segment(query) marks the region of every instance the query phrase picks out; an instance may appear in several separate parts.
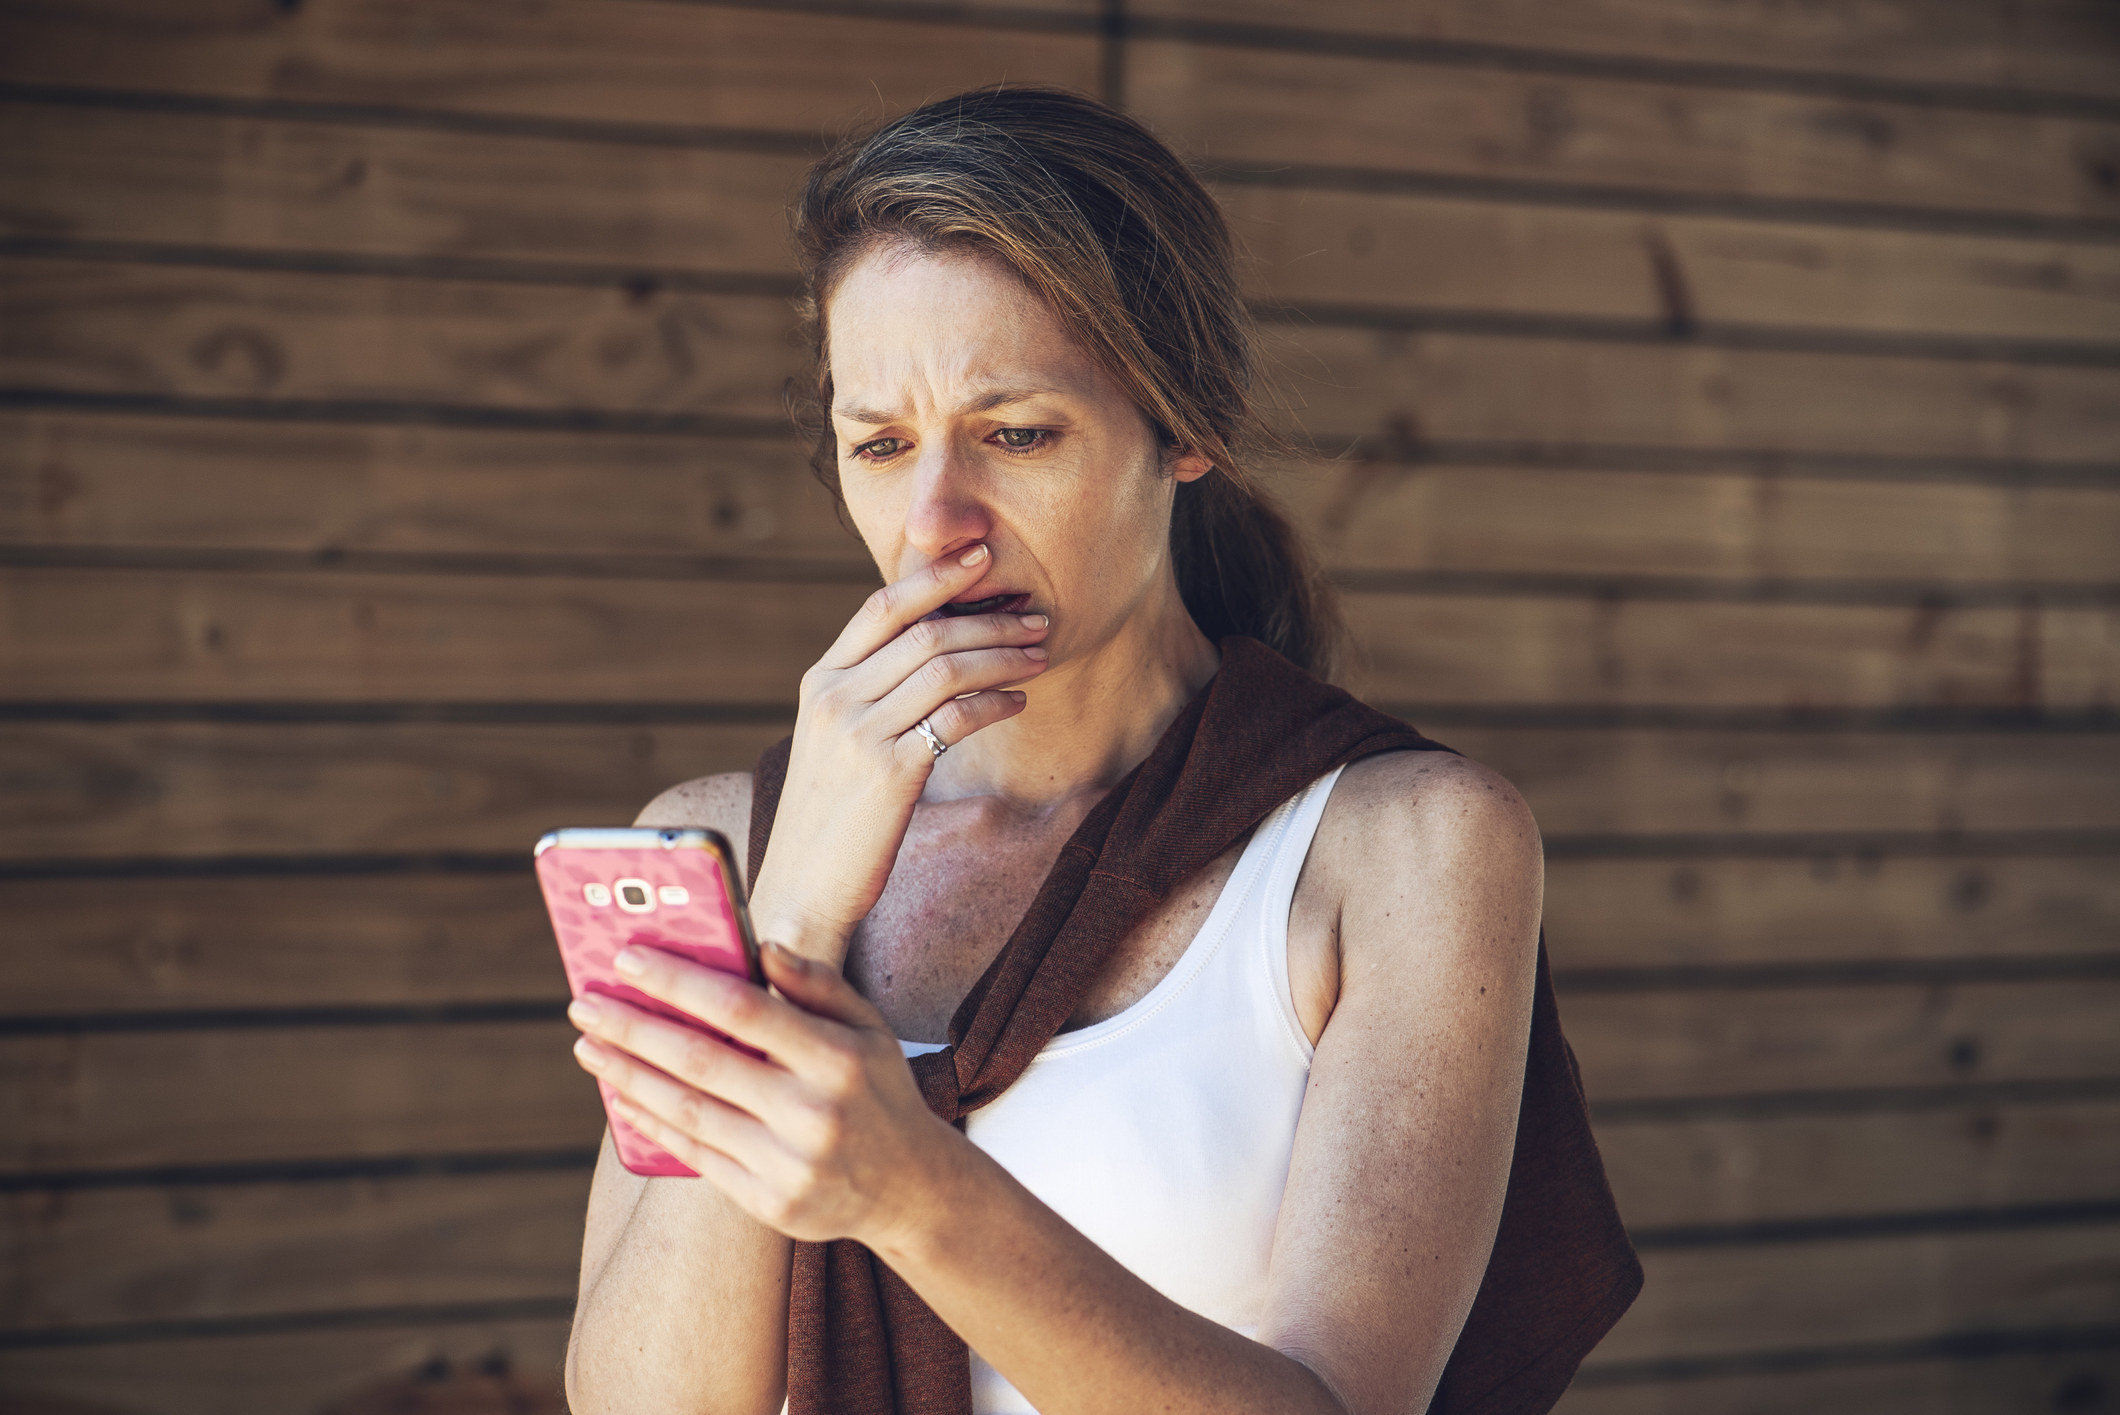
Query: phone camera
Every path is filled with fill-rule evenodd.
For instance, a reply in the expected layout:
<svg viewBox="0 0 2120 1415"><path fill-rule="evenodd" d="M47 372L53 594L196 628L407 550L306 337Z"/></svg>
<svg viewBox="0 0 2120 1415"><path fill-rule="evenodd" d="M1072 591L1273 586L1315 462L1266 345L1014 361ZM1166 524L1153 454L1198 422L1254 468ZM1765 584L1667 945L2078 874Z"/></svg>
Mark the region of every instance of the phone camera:
<svg viewBox="0 0 2120 1415"><path fill-rule="evenodd" d="M612 893L608 886L599 882L590 882L583 886L583 898L589 906L597 908L608 907L612 902Z"/></svg>
<svg viewBox="0 0 2120 1415"><path fill-rule="evenodd" d="M626 912L639 914L650 912L656 907L652 886L646 881L639 879L621 879L614 884L614 891L619 908Z"/></svg>

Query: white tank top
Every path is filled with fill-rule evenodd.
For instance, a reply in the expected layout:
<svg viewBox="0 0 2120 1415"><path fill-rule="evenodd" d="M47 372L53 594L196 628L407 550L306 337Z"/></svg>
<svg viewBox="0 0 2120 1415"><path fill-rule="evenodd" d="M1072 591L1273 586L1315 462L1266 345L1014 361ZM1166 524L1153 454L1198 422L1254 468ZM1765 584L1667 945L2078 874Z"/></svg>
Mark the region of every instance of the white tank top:
<svg viewBox="0 0 2120 1415"><path fill-rule="evenodd" d="M1288 972L1288 922L1296 881L1340 768L1314 782L1262 821L1186 952L1148 994L1113 1018L1055 1037L999 1099L967 1116L966 1134L1051 1208L1119 1262L1175 1302L1250 1336L1264 1311L1273 1238L1313 1051L1293 1009ZM974 1415L1033 1415L1027 1400L974 1352L971 1360ZM908 1056L941 1049L938 1045L901 1042Z"/></svg>

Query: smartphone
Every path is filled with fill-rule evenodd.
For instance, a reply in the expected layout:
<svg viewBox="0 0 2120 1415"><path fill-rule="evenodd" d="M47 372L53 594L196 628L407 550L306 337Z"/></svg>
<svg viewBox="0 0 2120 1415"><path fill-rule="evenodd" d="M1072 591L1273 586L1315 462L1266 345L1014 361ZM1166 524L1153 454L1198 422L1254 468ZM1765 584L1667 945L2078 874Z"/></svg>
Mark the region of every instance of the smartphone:
<svg viewBox="0 0 2120 1415"><path fill-rule="evenodd" d="M546 834L534 847L535 866L573 996L610 995L710 1035L724 1035L693 1017L620 981L612 960L629 945L656 948L765 986L758 948L748 916L735 857L726 837L712 829L635 828L564 829ZM598 1081L616 1152L627 1169L641 1175L698 1177L695 1171L613 1114L611 1088Z"/></svg>

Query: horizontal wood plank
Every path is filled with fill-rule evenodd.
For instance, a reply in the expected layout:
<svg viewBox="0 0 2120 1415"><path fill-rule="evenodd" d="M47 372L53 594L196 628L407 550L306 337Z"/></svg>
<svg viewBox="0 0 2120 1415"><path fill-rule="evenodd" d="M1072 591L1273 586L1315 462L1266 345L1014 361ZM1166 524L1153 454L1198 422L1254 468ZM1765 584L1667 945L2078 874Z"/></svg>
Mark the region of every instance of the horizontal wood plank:
<svg viewBox="0 0 2120 1415"><path fill-rule="evenodd" d="M0 1037L0 1169L16 1172L498 1150L544 1151L593 1144L599 1116L593 1089L572 1062L567 1024L557 1021L245 1027L231 1030L97 1031ZM2001 984L1925 989L1877 987L1570 998L1563 1016L1593 1102L1796 1090L1817 1091L2120 1075L2120 1042L2109 1027L2116 985L2108 984Z"/></svg>
<svg viewBox="0 0 2120 1415"><path fill-rule="evenodd" d="M747 439L0 411L0 540L55 549L618 557L644 555L782 559L861 573L868 557L811 476L794 438ZM1459 572L1781 581L1827 579L2048 586L2110 583L2120 543L2120 489L1821 479L1734 472L1700 474L1580 467L1498 467L1351 459L1267 469L1260 479L1295 515L1329 565L1351 572Z"/></svg>
<svg viewBox="0 0 2120 1415"><path fill-rule="evenodd" d="M1802 478L1761 474L1680 475L1667 472L1368 461L1354 458L1307 465L1273 483L1331 565L1353 571L1420 571L1730 578L1899 580L1938 585L1960 582L2109 583L2120 551L2120 495L2103 489Z"/></svg>
<svg viewBox="0 0 2120 1415"><path fill-rule="evenodd" d="M785 725L540 726L366 725L241 727L175 724L142 727L8 728L5 776L16 802L8 854L32 857L298 855L352 851L391 855L462 851L528 852L540 834L561 825L628 824L651 798L672 784L701 775L749 769L759 751L786 733Z"/></svg>
<svg viewBox="0 0 2120 1415"><path fill-rule="evenodd" d="M337 1006L428 1006L487 1001L549 1001L566 996L566 985L535 881L526 871L521 875L445 874L267 876L214 878L0 880L0 912L10 946L0 953L0 1016Z"/></svg>
<svg viewBox="0 0 2120 1415"><path fill-rule="evenodd" d="M564 1316L514 1320L421 1318L408 1314L402 1320L260 1334L219 1335L191 1340L150 1339L11 1350L0 1354L0 1381L24 1415L225 1415L237 1408L249 1415L364 1415L403 1410L409 1400L460 1398L472 1410L506 1410L511 1415L563 1415L560 1375L570 1324ZM40 1395L55 1402L48 1407L30 1403ZM396 1388L395 1401L379 1392Z"/></svg>
<svg viewBox="0 0 2120 1415"><path fill-rule="evenodd" d="M1829 1352L1812 1368L1799 1357L1782 1370L1661 1380L1650 1378L1602 1383L1595 1377L1575 1383L1555 1408L1556 1415L1817 1415L1820 1411L1860 1412L1864 1415L1936 1415L1940 1412L1979 1412L1983 1415L2049 1415L2072 1399L2095 1398L2120 1385L2120 1351L2087 1349L2051 1353L1952 1358L1881 1359L1871 1363L1833 1361Z"/></svg>
<svg viewBox="0 0 2120 1415"><path fill-rule="evenodd" d="M604 1120L594 1084L573 1062L573 1027L557 1021L425 1025L324 1026L62 1034L0 1039L0 1172L332 1159L403 1154L557 1150L595 1146Z"/></svg>
<svg viewBox="0 0 2120 1415"><path fill-rule="evenodd" d="M1770 330L1957 338L2072 341L2109 346L2120 333L2120 253L2111 244L1760 221L1419 195L1223 183L1216 190L1249 257L1249 280L1260 297L1313 309L1402 310L1426 316L1455 312L1560 317L1703 331Z"/></svg>
<svg viewBox="0 0 2120 1415"><path fill-rule="evenodd" d="M2120 149L2120 122L2080 117L1957 109L1921 104L1647 80L1594 78L1179 41L1148 41L1127 48L1130 106L1188 154L1214 163L1331 168L1563 184L1659 193L1728 193L1748 198L2078 218L2120 214L2120 196L2084 157Z"/></svg>
<svg viewBox="0 0 2120 1415"><path fill-rule="evenodd" d="M334 1310L572 1297L577 1277L590 1171L579 1168L539 1172L15 1192L0 1197L0 1239L11 1251L0 1295L0 1325L11 1332Z"/></svg>
<svg viewBox="0 0 2120 1415"><path fill-rule="evenodd" d="M153 0L99 0L94 4L12 14L0 56L0 79L31 83L639 125L779 133L814 139L852 123L1001 79L1051 82L1094 91L1099 75L1096 38L1088 26L1061 31L775 11L768 7L658 4L651 0L587 0L561 9L460 0L320 0L288 11L264 0L209 0L187 10L185 24L172 25ZM1086 14L1086 0L1061 0L1048 8Z"/></svg>
<svg viewBox="0 0 2120 1415"><path fill-rule="evenodd" d="M0 1288L0 1325L13 1331L267 1315L276 1312L543 1298L567 1295L573 1288L588 1171L574 1170L20 1191L5 1196L8 1279ZM1849 1217L2107 1198L2114 1161L2116 1106L2109 1104L1671 1124L1601 1125L1599 1143L1623 1213L1637 1233L1680 1225Z"/></svg>
<svg viewBox="0 0 2120 1415"><path fill-rule="evenodd" d="M1918 859L1826 852L1807 860L1548 860L1544 915L1553 963L1559 969L1878 962L1883 961L2109 956L2120 950L2120 864L2102 857Z"/></svg>
<svg viewBox="0 0 2120 1415"><path fill-rule="evenodd" d="M0 261L0 381L71 393L427 406L438 403L522 412L560 409L784 420L782 388L799 363L786 334L792 318L784 299L647 288L594 287L15 259Z"/></svg>
<svg viewBox="0 0 2120 1415"><path fill-rule="evenodd" d="M1304 324L1269 326L1266 347L1293 422L1330 446L1354 437L1379 448L1418 454L1428 444L1464 441L1544 448L1563 456L1584 446L1859 455L1904 459L1975 457L2019 462L2078 461L2108 464L2120 450L2120 371L2107 368L2009 365L1966 360L1711 347L1687 342L1592 344L1439 332L1370 331Z"/></svg>
<svg viewBox="0 0 2120 1415"><path fill-rule="evenodd" d="M144 124L130 111L0 102L0 235L202 251L412 260L536 262L556 272L644 270L693 276L792 275L784 211L803 170L803 156L479 132L177 113ZM2120 252L2109 244L1754 221L1433 196L1224 184L1217 192L1251 258L1240 267L1255 297L1304 305L1483 313L1720 329L1742 327L2016 340L2120 342Z"/></svg>
<svg viewBox="0 0 2120 1415"><path fill-rule="evenodd" d="M373 572L181 571L36 567L0 570L0 695L21 700L461 700L754 703L790 700L799 677L843 628L873 584ZM1347 678L1354 691L1383 701L1434 704L1594 704L1691 708L1886 709L1913 707L2095 709L2120 696L2120 608L2008 608L1693 602L1499 594L1355 593L1343 599L1355 647Z"/></svg>
<svg viewBox="0 0 2120 1415"><path fill-rule="evenodd" d="M2120 1170L2120 1101L1866 1111L1852 1114L1770 1116L1659 1121L1607 1118L1596 1125L1599 1150L1623 1218L1637 1234L1811 1222L1843 1225L1858 1237L1862 1220L1930 1214L1972 1214L2038 1206L2111 1202Z"/></svg>
<svg viewBox="0 0 2120 1415"><path fill-rule="evenodd" d="M710 772L744 770L786 726L393 723L367 724L116 723L13 723L0 731L0 769L12 806L0 819L0 858L14 861L475 851L520 852L554 825L624 823L666 785ZM1582 840L1711 835L1734 843L1817 831L1829 839L1802 856L1857 849L1864 831L1953 837L1963 832L2110 830L2120 825L2120 743L2107 736L1736 732L1458 727L1437 735L1518 783L1537 813L1551 848Z"/></svg>
<svg viewBox="0 0 2120 1415"><path fill-rule="evenodd" d="M1129 16L1319 32L1339 37L1472 46L1613 60L1644 60L1677 66L1696 64L1918 84L1959 85L2112 98L2120 51L2097 0L2049 0L2036 5L1913 0L1805 12L1800 21L1770 0L1598 0L1564 7L1539 2L1483 3L1479 0L1337 0L1330 6L1303 5L1290 0L1128 0Z"/></svg>
<svg viewBox="0 0 2120 1415"><path fill-rule="evenodd" d="M1966 1235L1931 1235L1643 1254L1646 1279L1641 1296L1585 1364L1585 1370L1636 1360L1910 1341L1963 1331L1997 1332L2108 1324L2113 1315L2112 1264L2120 1255L2120 1224L2088 1225Z"/></svg>
<svg viewBox="0 0 2120 1415"><path fill-rule="evenodd" d="M2120 1033L2110 1023L2120 1012L2120 980L2077 980L2062 982L1783 988L1703 993L1591 994L1567 998L1561 1012L1593 1103L1677 1095L1700 1096L1947 1085L1972 1082L2120 1077Z"/></svg>
<svg viewBox="0 0 2120 1415"><path fill-rule="evenodd" d="M411 1006L550 1000L563 995L564 983L535 886L526 873L0 880L0 913L13 946L0 951L0 1015L12 1017L286 1007ZM1812 860L1552 860L1547 867L1545 931L1566 994L1571 978L1612 969L2103 957L2120 947L2120 873L2109 858L1935 860L1826 854ZM625 802L597 802L622 814Z"/></svg>
<svg viewBox="0 0 2120 1415"><path fill-rule="evenodd" d="M235 550L322 554L348 553L734 557L865 567L869 563L860 541L841 524L794 438L732 439L625 434L15 412L0 414L0 538L20 544L117 550Z"/></svg>
<svg viewBox="0 0 2120 1415"><path fill-rule="evenodd" d="M665 289L531 285L504 281L262 271L14 258L0 260L0 380L59 393L131 398L260 399L276 403L471 409L487 417L602 414L782 422L782 386L798 367L785 299ZM1565 450L1589 446L2111 463L2120 446L2120 369L1710 346L1687 341L1616 342L1302 324L1270 325L1265 348L1290 419L1331 446L1354 438L1403 458L1437 442L1473 442Z"/></svg>

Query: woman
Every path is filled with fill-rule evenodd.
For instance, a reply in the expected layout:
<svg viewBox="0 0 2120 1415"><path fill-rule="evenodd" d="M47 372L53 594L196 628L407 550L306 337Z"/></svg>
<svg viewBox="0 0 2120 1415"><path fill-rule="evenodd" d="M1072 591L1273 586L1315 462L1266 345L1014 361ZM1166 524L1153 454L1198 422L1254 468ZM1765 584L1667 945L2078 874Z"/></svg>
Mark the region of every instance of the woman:
<svg viewBox="0 0 2120 1415"><path fill-rule="evenodd" d="M581 1064L617 1089L626 1118L702 1173L705 1183L631 1176L605 1143L590 1201L567 1385L576 1411L938 1411L1386 1412L1438 1408L1545 1409L1639 1279L1613 1219L1540 971L1541 848L1532 817L1508 782L1319 683L1336 629L1285 521L1248 488L1253 346L1223 218L1186 167L1132 120L1065 92L1019 88L966 94L903 117L818 164L795 219L817 351L818 460L887 581L803 679L794 734L758 771L676 787L642 813L644 825L709 825L750 844L753 907L773 994L655 953L634 960L636 983L764 1053L761 1060L608 999L575 1008Z"/></svg>

